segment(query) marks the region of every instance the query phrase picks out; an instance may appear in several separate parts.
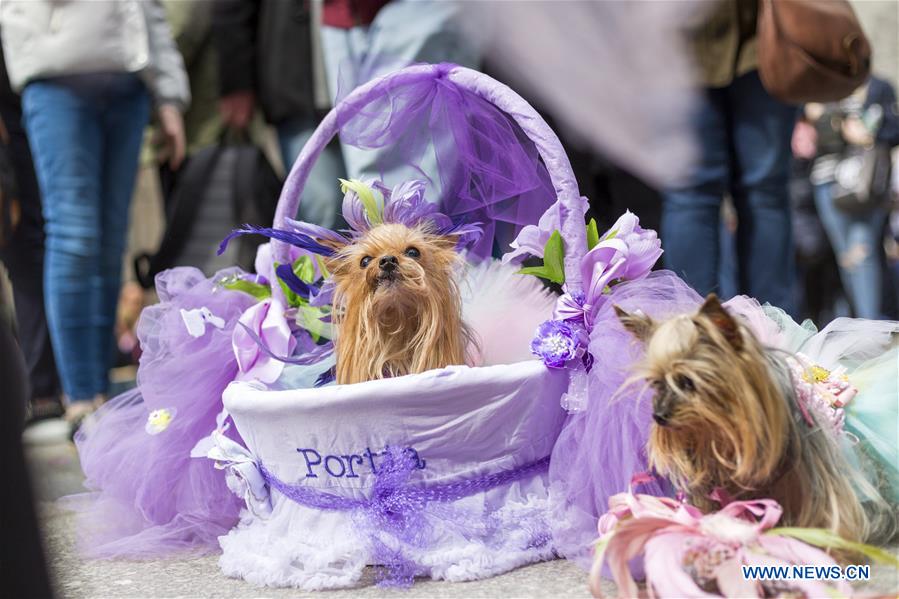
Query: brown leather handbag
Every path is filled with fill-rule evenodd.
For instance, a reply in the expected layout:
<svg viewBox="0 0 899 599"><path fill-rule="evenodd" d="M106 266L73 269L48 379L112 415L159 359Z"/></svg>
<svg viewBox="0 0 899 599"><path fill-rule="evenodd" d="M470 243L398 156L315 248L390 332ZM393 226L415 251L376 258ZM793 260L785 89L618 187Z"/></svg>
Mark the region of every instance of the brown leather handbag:
<svg viewBox="0 0 899 599"><path fill-rule="evenodd" d="M823 102L839 100L847 96L867 79L870 69L871 47L852 8L846 0L760 0L757 33L758 71L763 84L771 95L787 103Z"/></svg>

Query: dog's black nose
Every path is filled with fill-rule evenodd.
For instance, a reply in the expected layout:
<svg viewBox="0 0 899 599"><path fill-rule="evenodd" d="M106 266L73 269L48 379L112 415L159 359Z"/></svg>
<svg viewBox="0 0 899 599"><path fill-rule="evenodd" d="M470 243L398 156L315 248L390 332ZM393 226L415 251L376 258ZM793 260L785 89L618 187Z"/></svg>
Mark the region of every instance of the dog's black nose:
<svg viewBox="0 0 899 599"><path fill-rule="evenodd" d="M658 425L662 426L666 426L668 422L668 418L664 415L658 414L659 413L654 413L653 415L653 419Z"/></svg>
<svg viewBox="0 0 899 599"><path fill-rule="evenodd" d="M398 259L394 256L391 255L382 257L379 261L379 266L381 270L387 271L391 271L395 270L398 266Z"/></svg>

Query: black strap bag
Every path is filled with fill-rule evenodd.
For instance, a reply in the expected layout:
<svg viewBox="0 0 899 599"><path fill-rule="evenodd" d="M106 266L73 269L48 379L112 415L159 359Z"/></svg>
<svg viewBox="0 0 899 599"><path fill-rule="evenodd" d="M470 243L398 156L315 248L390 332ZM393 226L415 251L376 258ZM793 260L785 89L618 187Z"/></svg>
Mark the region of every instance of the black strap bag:
<svg viewBox="0 0 899 599"><path fill-rule="evenodd" d="M851 214L863 214L884 206L888 203L890 195L891 173L891 161L890 150L885 144L874 144L867 147L848 146L836 166L834 176L835 181L832 185L832 194L834 205L842 211Z"/></svg>
<svg viewBox="0 0 899 599"><path fill-rule="evenodd" d="M228 143L223 137L217 145L199 150L175 174L164 168L161 176L167 221L164 235L156 254L144 253L136 257L134 263L137 279L144 288L151 288L158 273L176 266L195 266L210 276L220 269L235 265L252 272L257 247L265 240L256 236L242 236L232 242L222 256L216 255L221 240L233 229L244 223L272 222L281 188L282 181L258 146L246 142Z"/></svg>

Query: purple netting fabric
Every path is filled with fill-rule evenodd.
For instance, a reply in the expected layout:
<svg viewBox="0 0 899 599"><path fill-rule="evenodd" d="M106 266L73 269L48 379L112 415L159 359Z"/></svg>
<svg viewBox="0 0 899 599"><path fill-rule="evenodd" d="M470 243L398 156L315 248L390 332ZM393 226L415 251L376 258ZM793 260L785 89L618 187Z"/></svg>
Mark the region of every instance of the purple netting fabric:
<svg viewBox="0 0 899 599"><path fill-rule="evenodd" d="M563 556L589 568L592 547L596 540L598 517L607 511L609 496L627 491L633 474L647 471L645 448L651 422L650 394L640 380L625 386L643 353L643 346L620 325L612 307L616 305L629 312L640 310L657 320L693 311L701 304L701 297L671 271L658 271L641 280L627 282L614 287L610 300L598 311L588 348L595 360L589 375L587 410L569 417L553 450L550 466L551 495L555 546ZM638 492L660 495L670 491L663 480L640 485Z"/></svg>
<svg viewBox="0 0 899 599"><path fill-rule="evenodd" d="M208 280L198 269L183 267L166 271L157 276L157 289L162 303L144 309L137 330L143 351L138 374L139 388L112 399L96 413L97 421L81 429L75 439L88 486L93 492L68 499L79 512L79 539L89 556L151 558L182 549L209 551L218 550L217 537L224 534L236 523L242 502L229 491L224 478L211 461L190 458L191 448L216 427L216 418L222 409L222 392L238 371L232 347L232 332L239 316L257 301L250 295L217 287L215 280L241 271L231 268ZM207 308L221 328L208 322L201 337L191 336L181 311ZM173 417L166 428L155 434L148 433L148 415L155 410L167 410ZM236 431L228 434L239 440Z"/></svg>
<svg viewBox="0 0 899 599"><path fill-rule="evenodd" d="M511 118L489 102L451 82L446 75L456 65L444 64L436 67L433 78L394 76L384 80L370 90L370 102L361 109L338 106L337 118L342 142L363 149L378 149L378 167L389 186L403 182L389 180L389 173L399 167L414 167L424 179L433 175L422 170L432 157L436 157L437 172L440 196L429 200L439 202L442 211L457 221L484 224L484 234L472 249L473 255L482 258L492 255L494 239L505 250L524 225L535 224L556 199L552 183L534 144Z"/></svg>

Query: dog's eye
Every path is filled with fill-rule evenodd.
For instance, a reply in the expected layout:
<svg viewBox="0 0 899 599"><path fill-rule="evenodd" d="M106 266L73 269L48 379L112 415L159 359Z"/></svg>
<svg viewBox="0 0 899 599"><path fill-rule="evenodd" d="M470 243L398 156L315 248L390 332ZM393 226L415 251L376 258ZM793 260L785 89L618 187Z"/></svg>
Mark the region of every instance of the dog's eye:
<svg viewBox="0 0 899 599"><path fill-rule="evenodd" d="M687 392L691 392L695 391L695 385L692 379L684 375L678 375L675 379L675 383L678 388L682 391Z"/></svg>
<svg viewBox="0 0 899 599"><path fill-rule="evenodd" d="M366 256L361 259L360 264L361 268L366 268L372 260L373 258L370 256Z"/></svg>
<svg viewBox="0 0 899 599"><path fill-rule="evenodd" d="M420 253L420 252L417 248L413 247L409 247L404 252L407 257L414 258L419 258L421 254Z"/></svg>

